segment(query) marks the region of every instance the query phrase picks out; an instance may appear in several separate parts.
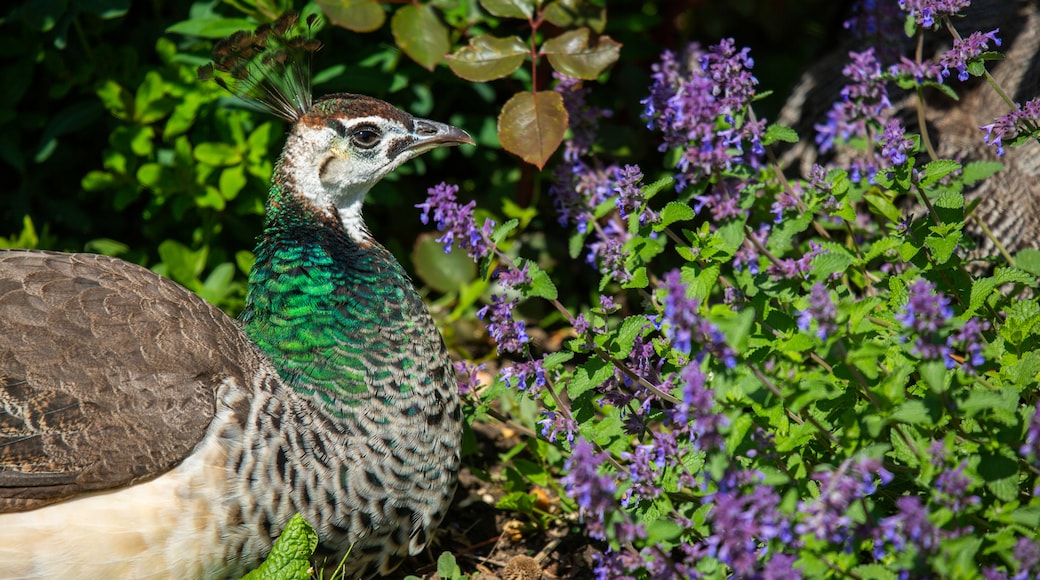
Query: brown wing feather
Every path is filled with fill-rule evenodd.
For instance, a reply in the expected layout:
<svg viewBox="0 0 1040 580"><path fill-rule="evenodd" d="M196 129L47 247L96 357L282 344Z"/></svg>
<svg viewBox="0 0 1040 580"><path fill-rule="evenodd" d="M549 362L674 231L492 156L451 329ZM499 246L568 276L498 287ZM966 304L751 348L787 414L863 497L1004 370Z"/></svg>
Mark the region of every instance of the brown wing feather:
<svg viewBox="0 0 1040 580"><path fill-rule="evenodd" d="M244 363L255 358L247 338L230 318L184 288L139 266L105 256L34 251L0 251L0 512L30 509L86 492L122 486L163 473L182 461L202 438L215 411L216 389L228 377L247 385Z"/></svg>

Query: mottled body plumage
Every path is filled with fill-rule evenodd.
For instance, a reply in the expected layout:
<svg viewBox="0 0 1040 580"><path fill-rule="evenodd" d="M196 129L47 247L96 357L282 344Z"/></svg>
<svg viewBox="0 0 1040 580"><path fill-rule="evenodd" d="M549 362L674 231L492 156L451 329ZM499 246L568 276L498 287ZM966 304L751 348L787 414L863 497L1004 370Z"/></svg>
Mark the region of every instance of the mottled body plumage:
<svg viewBox="0 0 1040 580"><path fill-rule="evenodd" d="M452 365L432 318L399 263L369 235L361 214L362 201L373 185L402 163L432 148L473 141L460 129L409 115L382 101L358 95L334 94L312 103L299 59L318 45L292 36L293 17L252 33L237 34L215 48L216 69L234 78L224 84L294 123L274 175L240 325L187 290L143 268L111 258L78 254L0 251L0 578L235 578L258 564L292 515L300 512L320 534L315 566L334 569L349 550L344 569L348 578L385 573L425 546L453 496L459 464L460 410Z"/></svg>

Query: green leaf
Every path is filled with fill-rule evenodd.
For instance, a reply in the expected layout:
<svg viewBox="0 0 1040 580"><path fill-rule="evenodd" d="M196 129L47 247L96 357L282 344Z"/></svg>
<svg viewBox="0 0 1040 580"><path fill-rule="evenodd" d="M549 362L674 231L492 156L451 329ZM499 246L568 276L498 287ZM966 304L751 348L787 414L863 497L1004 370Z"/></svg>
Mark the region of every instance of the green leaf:
<svg viewBox="0 0 1040 580"><path fill-rule="evenodd" d="M411 58L422 66L432 71L450 50L449 32L437 17L431 6L427 4L417 5L409 4L397 9L391 20L391 31L397 45Z"/></svg>
<svg viewBox="0 0 1040 580"><path fill-rule="evenodd" d="M536 264L530 260L520 259L518 267L526 264L528 269L528 273L531 279L530 289L526 294L527 297L540 297L550 300L554 300L559 296L556 288L548 274Z"/></svg>
<svg viewBox="0 0 1040 580"><path fill-rule="evenodd" d="M955 231L945 236L928 236L924 241L925 246L931 250L931 255L937 264L945 264L952 256L962 236L960 232Z"/></svg>
<svg viewBox="0 0 1040 580"><path fill-rule="evenodd" d="M509 18L529 19L532 17L535 5L534 0L480 0L481 6L491 14L498 17Z"/></svg>
<svg viewBox="0 0 1040 580"><path fill-rule="evenodd" d="M688 204L677 201L670 201L660 212L661 221L654 227L662 229L676 222L692 220L695 216L695 212Z"/></svg>
<svg viewBox="0 0 1040 580"><path fill-rule="evenodd" d="M571 29L580 26L587 26L597 33L602 33L606 24L606 8L586 0L555 0L546 6L544 12L544 19L561 29Z"/></svg>
<svg viewBox="0 0 1040 580"><path fill-rule="evenodd" d="M309 560L318 544L318 535L300 514L295 514L289 521L272 548L271 552L263 563L256 569L244 576L241 580L309 580L311 576L311 566Z"/></svg>
<svg viewBox="0 0 1040 580"><path fill-rule="evenodd" d="M601 385L610 378L614 374L615 368L612 364L606 362L598 358L593 358L575 370L572 379L566 383L567 394L571 400L575 400L588 391Z"/></svg>
<svg viewBox="0 0 1040 580"><path fill-rule="evenodd" d="M473 82L483 82L508 76L522 64L530 50L518 37L498 38L488 35L480 35L470 39L469 45L460 49L446 57L448 65L457 76Z"/></svg>
<svg viewBox="0 0 1040 580"><path fill-rule="evenodd" d="M1025 271L1035 275L1040 275L1040 251L1032 248L1026 248L1018 252L1015 256L1015 265Z"/></svg>
<svg viewBox="0 0 1040 580"><path fill-rule="evenodd" d="M637 338L650 323L644 315L634 315L626 318L619 329L615 343L618 348L612 354L620 359L626 358L631 352L636 336Z"/></svg>
<svg viewBox="0 0 1040 580"><path fill-rule="evenodd" d="M977 469L979 474L986 483L986 487L997 497L1001 500L1007 502L1015 500L1018 496L1019 491L1017 483L1019 474L1018 463L1014 458L1001 453L994 453L984 450L980 455L980 461Z"/></svg>
<svg viewBox="0 0 1040 580"><path fill-rule="evenodd" d="M166 33L180 34L212 39L219 39L230 35L242 30L252 30L256 28L256 22L245 19L226 18L207 16L209 17L190 19L173 24L166 29Z"/></svg>
<svg viewBox="0 0 1040 580"><path fill-rule="evenodd" d="M164 271L160 273L195 291L199 286L198 278L204 269L208 253L206 246L194 252L183 244L175 240L166 240L159 244L158 251Z"/></svg>
<svg viewBox="0 0 1040 580"><path fill-rule="evenodd" d="M999 172L1004 169L1004 165L996 161L975 161L967 164L964 168L962 179L966 185L972 185L989 177Z"/></svg>
<svg viewBox="0 0 1040 580"><path fill-rule="evenodd" d="M417 276L426 284L437 291L444 294L458 292L462 286L471 282L477 277L477 266L464 252L458 251L446 253L442 244L436 241L434 233L424 233L417 238L412 254L412 260Z"/></svg>
<svg viewBox="0 0 1040 580"><path fill-rule="evenodd" d="M588 80L595 80L601 73L618 60L621 45L607 36L597 36L594 42L589 42L590 30L585 27L565 32L544 42L540 52L548 57L549 62L556 71L571 77Z"/></svg>
<svg viewBox="0 0 1040 580"><path fill-rule="evenodd" d="M574 356L574 352L556 352L545 355L542 360L542 365L545 370L552 370L571 360Z"/></svg>
<svg viewBox="0 0 1040 580"><path fill-rule="evenodd" d="M930 411L921 400L913 399L901 404L890 417L891 420L914 425L930 425L933 423Z"/></svg>
<svg viewBox="0 0 1040 580"><path fill-rule="evenodd" d="M793 129L782 125L773 124L768 126L762 140L763 145L768 145L775 142L798 143L798 135Z"/></svg>
<svg viewBox="0 0 1040 580"><path fill-rule="evenodd" d="M356 32L373 32L383 26L387 15L378 0L317 0L316 2L330 22L334 25Z"/></svg>
<svg viewBox="0 0 1040 580"><path fill-rule="evenodd" d="M205 142L199 144L194 148L193 155L195 160L209 165L218 166L226 166L238 164L242 160L241 155L237 149L231 145L223 142Z"/></svg>
<svg viewBox="0 0 1040 580"><path fill-rule="evenodd" d="M96 93L104 106L115 118L122 120L129 120L130 112L133 106L133 99L130 93L117 83L111 80L106 80L99 85Z"/></svg>
<svg viewBox="0 0 1040 580"><path fill-rule="evenodd" d="M492 240L496 245L501 243L509 233L518 226L520 220L514 218L500 225L496 226L491 236Z"/></svg>
<svg viewBox="0 0 1040 580"><path fill-rule="evenodd" d="M504 105L498 118L498 129L499 139L504 149L520 157L525 161L541 169L559 146L562 141L568 125L568 117L561 95L555 91L539 91L535 93L525 92L517 93Z"/></svg>
<svg viewBox="0 0 1040 580"><path fill-rule="evenodd" d="M222 196L227 200L233 200L247 183L244 165L235 165L222 170L220 175L218 187Z"/></svg>
<svg viewBox="0 0 1040 580"><path fill-rule="evenodd" d="M927 163L923 168L923 177L920 184L924 187L931 186L943 178L961 169L961 164L951 160L941 159Z"/></svg>

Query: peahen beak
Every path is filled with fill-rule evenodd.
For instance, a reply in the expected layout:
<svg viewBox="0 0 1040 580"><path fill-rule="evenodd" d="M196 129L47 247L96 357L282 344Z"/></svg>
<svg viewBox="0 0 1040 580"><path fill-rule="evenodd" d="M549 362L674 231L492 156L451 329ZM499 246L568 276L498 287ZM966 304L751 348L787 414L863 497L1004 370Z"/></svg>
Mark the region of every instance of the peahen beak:
<svg viewBox="0 0 1040 580"><path fill-rule="evenodd" d="M407 149L417 154L439 147L466 144L474 145L475 143L471 136L465 131L454 126L422 118L415 118L413 135L414 143Z"/></svg>

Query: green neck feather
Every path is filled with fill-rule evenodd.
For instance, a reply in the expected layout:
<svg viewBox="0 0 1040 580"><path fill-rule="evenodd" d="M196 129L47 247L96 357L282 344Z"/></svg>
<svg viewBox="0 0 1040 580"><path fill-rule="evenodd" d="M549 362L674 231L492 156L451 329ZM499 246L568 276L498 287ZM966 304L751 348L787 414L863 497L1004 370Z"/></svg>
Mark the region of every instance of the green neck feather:
<svg viewBox="0 0 1040 580"><path fill-rule="evenodd" d="M256 261L250 274L245 309L241 318L247 335L266 352L286 382L302 394L312 398L333 415L354 415L357 405L374 396L386 397L390 394L375 392L371 385L397 385L391 388L404 391L411 387L408 380L392 380L383 374L406 372L415 363L402 339L414 334L416 324L432 325L428 312L400 265L387 250L373 241L359 244L333 215L321 213L300 196L286 191L276 183L271 189L264 232L256 250Z"/></svg>

